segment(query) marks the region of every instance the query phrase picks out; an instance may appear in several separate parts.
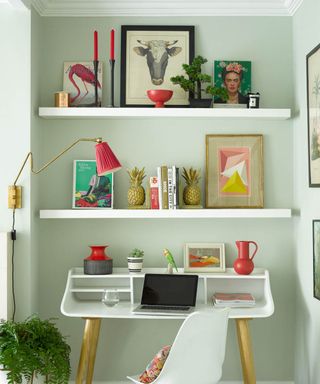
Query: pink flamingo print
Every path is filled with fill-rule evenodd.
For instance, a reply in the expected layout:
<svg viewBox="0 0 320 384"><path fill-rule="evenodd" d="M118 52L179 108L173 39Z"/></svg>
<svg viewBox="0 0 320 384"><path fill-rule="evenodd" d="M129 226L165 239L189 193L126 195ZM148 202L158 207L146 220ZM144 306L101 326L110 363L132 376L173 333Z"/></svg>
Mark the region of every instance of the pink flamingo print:
<svg viewBox="0 0 320 384"><path fill-rule="evenodd" d="M69 79L74 86L77 90L77 94L75 97L71 98L71 103L75 103L73 102L79 97L81 92L73 77L75 75L81 79L83 83L86 90L86 92L82 98L79 100L82 100L88 93L89 92L87 88L86 83L90 84L94 86L95 84L95 77L93 72L88 68L81 64L76 64L71 66L69 73ZM100 81L97 81L97 85L101 90L101 86L99 82Z"/></svg>

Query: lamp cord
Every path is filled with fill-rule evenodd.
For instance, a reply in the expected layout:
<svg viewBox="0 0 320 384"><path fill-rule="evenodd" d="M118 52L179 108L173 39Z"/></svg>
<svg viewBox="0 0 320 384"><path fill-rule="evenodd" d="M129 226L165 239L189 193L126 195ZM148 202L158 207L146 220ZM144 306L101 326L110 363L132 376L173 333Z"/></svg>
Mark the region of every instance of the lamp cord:
<svg viewBox="0 0 320 384"><path fill-rule="evenodd" d="M12 221L11 238L12 242L11 259L11 267L12 267L11 271L12 275L11 279L12 287L13 310L12 315L12 320L13 322L15 318L16 308L15 288L15 282L14 275L15 277L14 270L14 265L15 245L16 236L15 223L15 207L13 210Z"/></svg>

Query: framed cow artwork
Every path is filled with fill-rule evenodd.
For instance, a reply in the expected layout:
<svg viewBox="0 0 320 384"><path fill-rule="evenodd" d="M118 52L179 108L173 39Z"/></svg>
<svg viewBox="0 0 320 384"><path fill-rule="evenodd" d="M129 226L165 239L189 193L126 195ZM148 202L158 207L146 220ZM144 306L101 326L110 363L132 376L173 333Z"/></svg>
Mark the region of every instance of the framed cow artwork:
<svg viewBox="0 0 320 384"><path fill-rule="evenodd" d="M154 106L154 103L147 97L147 90L156 89L160 89L173 90L173 96L165 105L169 107L183 107L189 105L188 94L178 86L171 83L170 77L183 74L182 64L186 63L190 64L194 57L194 26L141 26L123 25L121 31L121 107L139 107Z"/></svg>

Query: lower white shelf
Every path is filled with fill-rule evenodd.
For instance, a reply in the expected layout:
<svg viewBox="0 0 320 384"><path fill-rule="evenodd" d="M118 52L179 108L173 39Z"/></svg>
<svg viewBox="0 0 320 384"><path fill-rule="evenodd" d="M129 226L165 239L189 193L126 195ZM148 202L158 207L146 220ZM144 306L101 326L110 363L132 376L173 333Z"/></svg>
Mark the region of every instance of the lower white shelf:
<svg viewBox="0 0 320 384"><path fill-rule="evenodd" d="M225 218L292 218L292 209L266 209L180 209L174 210L128 209L58 209L40 210L40 218L43 219L179 219L183 218L188 219Z"/></svg>
<svg viewBox="0 0 320 384"><path fill-rule="evenodd" d="M71 317L127 318L141 318L146 319L153 318L164 319L183 318L184 316L137 315L132 313L132 309L139 304L142 292L143 280L145 273L164 273L164 268L158 268L144 269L141 273L133 274L128 273L126 268L115 268L112 275L100 275L96 276L83 274L83 268L74 268L69 271L64 295L61 304L61 312L65 315ZM230 318L254 318L267 317L272 315L274 311L274 305L271 292L269 274L267 270L256 268L252 274L248 275L239 275L235 273L233 269L228 268L225 273L213 274L199 274L198 289L195 309L201 311L212 310L214 307L211 301L212 295L216 292L224 292L228 293L237 292L248 292L252 293L256 300L256 305L251 308L231 308L230 313ZM120 295L120 302L114 307L107 307L101 301L101 292L106 288L117 288L122 295ZM183 273L181 268L178 273Z"/></svg>

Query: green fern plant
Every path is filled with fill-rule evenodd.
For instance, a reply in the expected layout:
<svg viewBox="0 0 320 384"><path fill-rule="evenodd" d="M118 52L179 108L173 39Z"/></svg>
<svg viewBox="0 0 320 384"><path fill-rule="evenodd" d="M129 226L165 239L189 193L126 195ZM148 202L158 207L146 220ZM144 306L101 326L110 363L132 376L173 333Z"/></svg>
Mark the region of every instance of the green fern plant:
<svg viewBox="0 0 320 384"><path fill-rule="evenodd" d="M0 326L0 364L3 370L7 371L7 384L21 383L23 378L30 384L32 384L37 375L43 376L46 384L63 384L68 383L71 370L70 365L70 348L62 335L51 320L40 320L37 316L33 316L22 322L5 321L1 319Z"/></svg>

